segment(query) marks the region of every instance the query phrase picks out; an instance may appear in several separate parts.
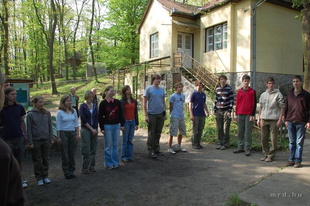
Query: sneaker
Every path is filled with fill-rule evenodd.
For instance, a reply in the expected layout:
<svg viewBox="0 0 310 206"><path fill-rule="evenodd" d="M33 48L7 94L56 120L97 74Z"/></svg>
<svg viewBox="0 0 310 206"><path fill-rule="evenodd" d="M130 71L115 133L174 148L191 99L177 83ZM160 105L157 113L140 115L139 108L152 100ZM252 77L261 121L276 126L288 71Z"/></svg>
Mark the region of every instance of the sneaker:
<svg viewBox="0 0 310 206"><path fill-rule="evenodd" d="M115 168L112 166L107 166L108 171L109 170L113 170Z"/></svg>
<svg viewBox="0 0 310 206"><path fill-rule="evenodd" d="M152 158L156 158L158 156L154 153L156 152L151 152L150 155Z"/></svg>
<svg viewBox="0 0 310 206"><path fill-rule="evenodd" d="M294 164L294 161L288 161L287 166L286 164L287 168L289 166L294 166L295 162Z"/></svg>
<svg viewBox="0 0 310 206"><path fill-rule="evenodd" d="M92 168L90 169L89 170L89 171L94 172L95 172L97 171L93 168Z"/></svg>
<svg viewBox="0 0 310 206"><path fill-rule="evenodd" d="M180 151L182 152L186 152L186 149L182 147L180 147Z"/></svg>
<svg viewBox="0 0 310 206"><path fill-rule="evenodd" d="M90 174L89 171L83 171L82 174Z"/></svg>
<svg viewBox="0 0 310 206"><path fill-rule="evenodd" d="M265 161L267 158L267 156L265 156L260 159L261 161Z"/></svg>
<svg viewBox="0 0 310 206"><path fill-rule="evenodd" d="M38 182L38 186L40 186L44 185L44 184L43 180L39 180Z"/></svg>
<svg viewBox="0 0 310 206"><path fill-rule="evenodd" d="M272 162L274 160L270 157L267 157L265 160L265 162Z"/></svg>
<svg viewBox="0 0 310 206"><path fill-rule="evenodd" d="M129 162L134 162L134 160L132 159L128 159Z"/></svg>
<svg viewBox="0 0 310 206"><path fill-rule="evenodd" d="M219 145L215 148L218 150L222 148L221 147L223 146Z"/></svg>
<svg viewBox="0 0 310 206"><path fill-rule="evenodd" d="M70 177L72 178L76 178L75 174L71 174Z"/></svg>
<svg viewBox="0 0 310 206"><path fill-rule="evenodd" d="M164 156L164 152L161 152L159 151L154 153L158 156Z"/></svg>
<svg viewBox="0 0 310 206"><path fill-rule="evenodd" d="M202 149L204 147L202 145L198 144L197 147L198 145L199 149Z"/></svg>
<svg viewBox="0 0 310 206"><path fill-rule="evenodd" d="M127 159L123 159L122 162L127 163L129 163L129 160Z"/></svg>
<svg viewBox="0 0 310 206"><path fill-rule="evenodd" d="M221 146L220 150L226 150L228 148L225 146Z"/></svg>
<svg viewBox="0 0 310 206"><path fill-rule="evenodd" d="M246 156L250 156L251 153L249 149L247 149L246 148L245 153Z"/></svg>
<svg viewBox="0 0 310 206"><path fill-rule="evenodd" d="M119 165L114 165L113 167L114 169L118 169L119 167Z"/></svg>
<svg viewBox="0 0 310 206"><path fill-rule="evenodd" d="M22 180L22 184L23 188L27 188L28 186L26 182Z"/></svg>
<svg viewBox="0 0 310 206"><path fill-rule="evenodd" d="M47 184L51 183L51 180L48 178L44 178L44 180L43 180L45 184Z"/></svg>
<svg viewBox="0 0 310 206"><path fill-rule="evenodd" d="M235 150L234 149L233 153L238 153L245 152L243 148L239 148Z"/></svg>
<svg viewBox="0 0 310 206"><path fill-rule="evenodd" d="M172 154L176 154L176 152L171 148L169 148L168 151L169 152Z"/></svg>
<svg viewBox="0 0 310 206"><path fill-rule="evenodd" d="M302 166L300 162L296 162L294 166L294 168L300 168Z"/></svg>

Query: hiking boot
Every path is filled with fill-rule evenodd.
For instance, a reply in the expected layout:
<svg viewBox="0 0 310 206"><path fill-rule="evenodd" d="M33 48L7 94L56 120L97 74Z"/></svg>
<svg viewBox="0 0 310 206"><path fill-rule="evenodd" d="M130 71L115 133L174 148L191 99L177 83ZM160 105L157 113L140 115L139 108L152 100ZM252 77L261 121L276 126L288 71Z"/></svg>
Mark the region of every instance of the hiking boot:
<svg viewBox="0 0 310 206"><path fill-rule="evenodd" d="M50 182L52 181L48 178L44 178L43 182L46 184L52 183Z"/></svg>
<svg viewBox="0 0 310 206"><path fill-rule="evenodd" d="M294 168L300 168L302 166L300 162L296 162L294 166Z"/></svg>
<svg viewBox="0 0 310 206"><path fill-rule="evenodd" d="M164 152L161 152L159 151L154 153L158 156L164 156Z"/></svg>
<svg viewBox="0 0 310 206"><path fill-rule="evenodd" d="M251 153L249 149L247 149L246 148L245 153L246 156L250 156Z"/></svg>
<svg viewBox="0 0 310 206"><path fill-rule="evenodd" d="M265 161L267 158L267 156L265 156L260 159L261 161Z"/></svg>
<svg viewBox="0 0 310 206"><path fill-rule="evenodd" d="M156 158L158 156L154 153L156 152L150 152L150 156L153 158Z"/></svg>
<svg viewBox="0 0 310 206"><path fill-rule="evenodd" d="M171 148L169 148L168 151L169 152L172 154L176 154L176 152Z"/></svg>
<svg viewBox="0 0 310 206"><path fill-rule="evenodd" d="M265 160L265 162L272 162L274 160L270 157L267 157Z"/></svg>
<svg viewBox="0 0 310 206"><path fill-rule="evenodd" d="M220 150L226 150L228 148L225 146L221 146Z"/></svg>
<svg viewBox="0 0 310 206"><path fill-rule="evenodd" d="M219 145L215 148L218 150L222 148L221 147L223 146Z"/></svg>
<svg viewBox="0 0 310 206"><path fill-rule="evenodd" d="M287 168L289 166L294 166L295 162L294 164L294 161L288 161L287 166L286 164Z"/></svg>
<svg viewBox="0 0 310 206"><path fill-rule="evenodd" d="M38 182L38 186L40 186L44 185L44 184L43 180L39 180Z"/></svg>
<svg viewBox="0 0 310 206"><path fill-rule="evenodd" d="M186 152L186 149L182 147L180 147L180 151L182 152Z"/></svg>
<svg viewBox="0 0 310 206"><path fill-rule="evenodd" d="M90 174L89 171L83 171L82 174Z"/></svg>
<svg viewBox="0 0 310 206"><path fill-rule="evenodd" d="M235 150L234 149L233 153L240 153L245 152L243 148L239 148Z"/></svg>
<svg viewBox="0 0 310 206"><path fill-rule="evenodd" d="M23 188L27 188L28 186L26 182L22 180L22 184Z"/></svg>

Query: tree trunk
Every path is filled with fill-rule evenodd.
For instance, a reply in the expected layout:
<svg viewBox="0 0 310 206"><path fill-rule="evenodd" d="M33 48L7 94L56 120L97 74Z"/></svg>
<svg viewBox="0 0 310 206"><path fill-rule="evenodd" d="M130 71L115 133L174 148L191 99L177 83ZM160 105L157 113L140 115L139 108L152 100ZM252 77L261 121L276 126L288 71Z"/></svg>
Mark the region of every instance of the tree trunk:
<svg viewBox="0 0 310 206"><path fill-rule="evenodd" d="M9 59L8 55L9 35L9 26L8 22L9 16L7 5L7 0L3 0L2 3L3 3L3 7L4 11L3 12L3 17L1 14L1 18L2 24L4 28L4 39L2 39L3 48L4 56L3 61L4 59L5 75L8 76L9 76Z"/></svg>
<svg viewBox="0 0 310 206"><path fill-rule="evenodd" d="M94 71L95 79L97 83L98 81L96 70L94 56L93 48L92 43L92 30L93 28L94 14L95 0L93 0L92 5L92 12L91 23L90 27L89 40L90 51L91 55L92 63Z"/></svg>
<svg viewBox="0 0 310 206"><path fill-rule="evenodd" d="M304 83L303 88L308 91L310 91L310 3L304 3L303 17L302 20L302 27L303 37L304 53L306 65L304 73Z"/></svg>
<svg viewBox="0 0 310 206"><path fill-rule="evenodd" d="M51 25L50 26L50 34L49 51L49 68L51 81L52 87L52 94L58 94L56 84L54 76L53 61L53 47L54 43L55 33L57 22L57 15L55 6L54 1L55 0L51 0L51 6L53 13L53 17L50 21Z"/></svg>

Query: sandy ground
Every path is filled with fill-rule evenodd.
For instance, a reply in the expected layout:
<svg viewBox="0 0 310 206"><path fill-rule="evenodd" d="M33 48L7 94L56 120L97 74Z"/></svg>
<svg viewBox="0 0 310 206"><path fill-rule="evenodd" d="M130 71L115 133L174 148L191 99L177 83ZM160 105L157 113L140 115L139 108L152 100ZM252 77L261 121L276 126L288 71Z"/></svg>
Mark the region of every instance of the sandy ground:
<svg viewBox="0 0 310 206"><path fill-rule="evenodd" d="M64 178L61 167L61 156L59 151L53 151L50 161L49 176L52 182L50 185L38 186L33 174L33 165L30 157L25 160L24 177L28 184L25 192L30 205L58 205L62 206L71 205L155 205L179 206L192 205L225 205L225 201L233 194L242 192L263 179L275 173L286 164L288 153L282 152L277 153L276 161L269 163L259 161L262 156L260 152L253 152L249 158L242 154L233 154L234 147L223 151L215 149L216 145L201 144L205 147L200 150L191 149L191 143L187 139L183 139L183 146L188 152L179 152L173 155L167 152L168 135L162 135L161 142L161 149L166 154L153 159L149 157L146 145L147 131L140 128L135 134L134 141L134 163L121 163L119 169L113 170L107 170L104 166L104 142L103 135L99 136L96 163L97 172L86 175L81 173L81 160L80 143L76 152L76 174L77 178L68 180Z"/></svg>

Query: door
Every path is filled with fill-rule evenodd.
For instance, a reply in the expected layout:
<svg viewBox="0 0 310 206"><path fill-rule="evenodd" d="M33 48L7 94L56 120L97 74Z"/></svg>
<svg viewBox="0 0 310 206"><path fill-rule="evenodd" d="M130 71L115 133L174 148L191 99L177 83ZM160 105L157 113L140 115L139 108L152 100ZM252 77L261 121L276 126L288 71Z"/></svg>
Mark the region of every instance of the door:
<svg viewBox="0 0 310 206"><path fill-rule="evenodd" d="M187 54L191 57L193 57L193 36L192 34L182 33L178 33L177 36L177 48L179 48L181 49ZM191 63L191 59L189 58L185 58L183 62L183 66L185 66L187 68L192 68Z"/></svg>

